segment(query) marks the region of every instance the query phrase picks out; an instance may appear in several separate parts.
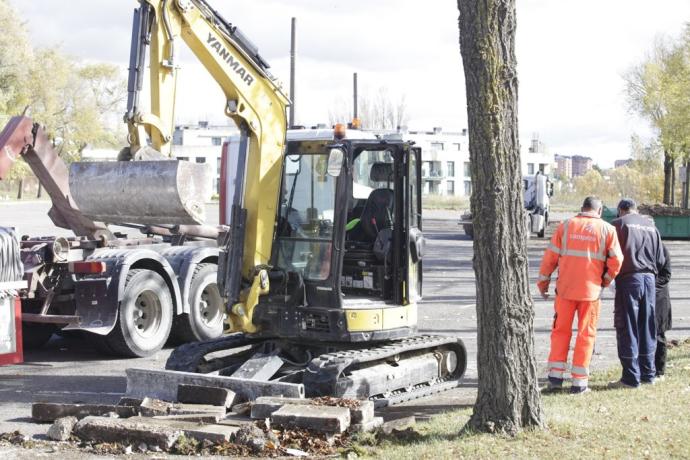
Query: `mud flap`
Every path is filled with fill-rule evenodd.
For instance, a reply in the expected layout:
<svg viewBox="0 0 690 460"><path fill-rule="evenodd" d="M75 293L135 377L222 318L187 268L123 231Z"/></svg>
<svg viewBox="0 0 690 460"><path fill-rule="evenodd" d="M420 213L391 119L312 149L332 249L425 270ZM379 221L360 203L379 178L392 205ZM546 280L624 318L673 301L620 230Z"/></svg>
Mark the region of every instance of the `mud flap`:
<svg viewBox="0 0 690 460"><path fill-rule="evenodd" d="M75 315L81 318L79 323L66 326L63 330L82 330L101 335L106 335L111 332L116 323L119 309L118 307L117 292L113 293L108 291L111 285L111 279L105 278L99 278L97 279L82 279L75 283L75 300L76 310Z"/></svg>

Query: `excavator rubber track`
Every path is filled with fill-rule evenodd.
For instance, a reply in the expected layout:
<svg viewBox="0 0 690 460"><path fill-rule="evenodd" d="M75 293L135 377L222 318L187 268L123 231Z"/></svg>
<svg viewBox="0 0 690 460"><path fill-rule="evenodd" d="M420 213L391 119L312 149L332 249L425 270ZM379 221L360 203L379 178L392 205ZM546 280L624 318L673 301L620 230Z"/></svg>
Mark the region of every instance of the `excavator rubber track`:
<svg viewBox="0 0 690 460"><path fill-rule="evenodd" d="M421 397L458 386L460 381L466 370L466 350L462 341L456 337L425 335L420 335L398 340L385 342L369 348L344 350L321 355L311 361L304 374L304 383L308 396L322 396L326 395L346 398L373 399L381 406L393 404ZM454 365L443 371L440 363L438 373L432 375L429 371L433 366L430 354L440 362L451 352L454 354ZM410 362L424 358L428 361L415 366L410 366ZM367 373L360 377L357 373ZM398 371L407 368L408 372Z"/></svg>
<svg viewBox="0 0 690 460"><path fill-rule="evenodd" d="M377 407L392 405L458 387L466 369L467 356L463 342L456 337L425 335L420 335L402 339L377 343L367 347L347 348L337 344L341 349L321 354L308 362L302 374L302 379L308 397L325 396L373 400ZM205 373L219 371L223 376L223 368L231 362L224 358L212 357L207 360L206 355L218 352L231 352L241 348L250 349L243 354L235 354L230 356L251 358L252 349L260 349L262 345L274 341L236 334L214 340L183 345L174 350L166 364L168 370ZM285 348L294 348L296 342L285 342ZM308 351L309 345L301 344ZM272 345L273 350L280 349ZM281 378L272 377L277 381Z"/></svg>

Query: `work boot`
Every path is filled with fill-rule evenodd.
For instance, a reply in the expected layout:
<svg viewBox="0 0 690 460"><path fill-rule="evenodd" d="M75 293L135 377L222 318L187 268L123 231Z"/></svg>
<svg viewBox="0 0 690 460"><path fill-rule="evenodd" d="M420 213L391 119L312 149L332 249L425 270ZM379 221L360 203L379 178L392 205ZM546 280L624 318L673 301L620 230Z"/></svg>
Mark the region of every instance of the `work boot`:
<svg viewBox="0 0 690 460"><path fill-rule="evenodd" d="M607 385L608 390L609 389L636 389L639 387L637 386L630 385L620 380L617 381L611 382Z"/></svg>
<svg viewBox="0 0 690 460"><path fill-rule="evenodd" d="M586 386L571 386L570 389L570 394L578 395L586 393L592 391Z"/></svg>
<svg viewBox="0 0 690 460"><path fill-rule="evenodd" d="M650 380L641 380L641 384L644 385L654 385L656 384L656 380L660 378L658 377L657 377Z"/></svg>
<svg viewBox="0 0 690 460"><path fill-rule="evenodd" d="M554 393L558 393L562 391L563 387L563 379L559 379L554 377L549 377L548 380L547 386L540 391L545 394Z"/></svg>
<svg viewBox="0 0 690 460"><path fill-rule="evenodd" d="M660 382L665 380L665 378L666 378L664 374L657 374L655 378L655 382L656 381Z"/></svg>

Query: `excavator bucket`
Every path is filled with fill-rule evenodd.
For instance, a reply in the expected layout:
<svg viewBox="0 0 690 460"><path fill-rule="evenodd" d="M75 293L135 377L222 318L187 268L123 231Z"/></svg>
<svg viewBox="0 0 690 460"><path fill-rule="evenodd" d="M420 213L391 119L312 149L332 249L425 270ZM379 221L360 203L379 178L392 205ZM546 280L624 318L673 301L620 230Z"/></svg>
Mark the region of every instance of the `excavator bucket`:
<svg viewBox="0 0 690 460"><path fill-rule="evenodd" d="M160 160L154 161L75 162L70 166L69 181L70 191L81 212L86 216L95 220L114 224L171 225L188 225L203 224L206 218L205 211L205 203L211 196L213 180L209 165L192 163L185 161Z"/></svg>

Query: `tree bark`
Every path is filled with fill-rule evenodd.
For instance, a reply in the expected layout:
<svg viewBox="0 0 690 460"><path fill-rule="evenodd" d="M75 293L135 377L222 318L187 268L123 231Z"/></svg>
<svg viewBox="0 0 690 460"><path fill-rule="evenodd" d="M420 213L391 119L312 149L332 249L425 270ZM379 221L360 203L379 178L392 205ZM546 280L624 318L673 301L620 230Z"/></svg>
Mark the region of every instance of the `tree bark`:
<svg viewBox="0 0 690 460"><path fill-rule="evenodd" d="M42 185L40 181L38 181L37 198L42 198L42 193L43 189Z"/></svg>
<svg viewBox="0 0 690 460"><path fill-rule="evenodd" d="M670 184L671 192L671 196L670 205L674 207L676 203L675 199L676 193L676 180L675 159L671 157L671 173L670 171L671 179L671 186Z"/></svg>
<svg viewBox="0 0 690 460"><path fill-rule="evenodd" d="M20 177L18 185L17 198L19 200L21 200L23 195L24 183L24 179Z"/></svg>
<svg viewBox="0 0 690 460"><path fill-rule="evenodd" d="M460 41L466 83L471 173L473 192L471 198L474 232L474 267L477 283L478 357L478 396L467 428L479 431L515 434L523 427L543 427L542 410L534 349L534 305L530 294L526 245L526 217L523 204L517 109L518 91L515 51L515 0L458 0Z"/></svg>
<svg viewBox="0 0 690 460"><path fill-rule="evenodd" d="M672 157L665 149L664 154L664 180L663 203L671 206L673 203L673 176L674 164Z"/></svg>
<svg viewBox="0 0 690 460"><path fill-rule="evenodd" d="M685 182L683 182L683 207L686 209L690 208L689 203L690 205L690 161L685 160Z"/></svg>

